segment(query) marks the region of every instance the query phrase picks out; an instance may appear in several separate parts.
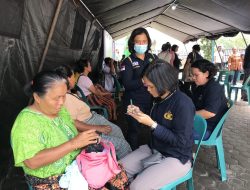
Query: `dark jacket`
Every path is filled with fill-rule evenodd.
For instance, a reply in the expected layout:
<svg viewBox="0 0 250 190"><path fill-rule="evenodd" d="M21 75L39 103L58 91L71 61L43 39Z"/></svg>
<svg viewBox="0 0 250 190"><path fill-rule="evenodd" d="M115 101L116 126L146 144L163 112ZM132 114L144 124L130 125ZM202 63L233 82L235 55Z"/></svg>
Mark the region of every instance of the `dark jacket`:
<svg viewBox="0 0 250 190"><path fill-rule="evenodd" d="M121 77L125 90L124 99L125 105L128 105L131 98L133 100L133 104L137 105L137 106L141 105L148 104L150 103L152 98L151 96L147 90L147 88L143 85L142 80L142 73L146 66L151 63L154 59L157 59L157 56L149 53L145 53L145 59L143 60L137 58L135 54L131 54L130 56L123 60L121 67Z"/></svg>
<svg viewBox="0 0 250 190"><path fill-rule="evenodd" d="M193 101L195 105L197 111L203 109L216 114L213 118L206 119L207 123L207 129L211 131L213 131L216 126L226 111L228 110L227 101L226 96L225 98L224 86L221 86L218 82L213 79L210 79L206 84L202 86L198 86L194 91L193 96Z"/></svg>
<svg viewBox="0 0 250 190"><path fill-rule="evenodd" d="M188 160L192 160L193 131L195 110L192 100L183 93L178 90L170 96L165 99L158 102L154 104L151 111L151 115L152 119L156 121L158 125L152 132L152 147L160 152L167 157L173 157L179 159L184 165Z"/></svg>

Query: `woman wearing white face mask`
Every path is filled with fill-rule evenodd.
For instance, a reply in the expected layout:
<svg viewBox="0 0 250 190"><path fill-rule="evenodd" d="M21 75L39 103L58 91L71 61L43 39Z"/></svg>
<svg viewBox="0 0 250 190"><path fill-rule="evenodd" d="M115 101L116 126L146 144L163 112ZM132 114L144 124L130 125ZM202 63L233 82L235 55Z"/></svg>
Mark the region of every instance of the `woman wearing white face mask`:
<svg viewBox="0 0 250 190"><path fill-rule="evenodd" d="M122 61L121 68L121 78L125 89L124 100L124 106L128 107L127 106L132 103L140 108L144 112L149 113L152 103L152 98L146 88L143 84L141 79L141 75L144 68L154 60L159 58L157 56L148 52L151 46L151 40L149 36L148 31L144 28L137 28L132 32L130 37L128 41L128 47L131 55ZM139 137L139 129L140 125L135 119L130 116L127 116L128 128L128 135L127 139L130 144L132 149L134 150L140 146L138 141Z"/></svg>

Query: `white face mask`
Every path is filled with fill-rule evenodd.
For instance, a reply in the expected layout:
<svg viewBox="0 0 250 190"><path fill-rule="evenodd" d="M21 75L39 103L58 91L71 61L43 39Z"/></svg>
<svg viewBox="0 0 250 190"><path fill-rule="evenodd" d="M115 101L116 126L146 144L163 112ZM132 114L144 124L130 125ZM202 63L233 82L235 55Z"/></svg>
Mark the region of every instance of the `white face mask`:
<svg viewBox="0 0 250 190"><path fill-rule="evenodd" d="M135 43L134 48L135 52L139 54L143 54L147 51L148 47L148 44L142 44L144 45L136 44Z"/></svg>

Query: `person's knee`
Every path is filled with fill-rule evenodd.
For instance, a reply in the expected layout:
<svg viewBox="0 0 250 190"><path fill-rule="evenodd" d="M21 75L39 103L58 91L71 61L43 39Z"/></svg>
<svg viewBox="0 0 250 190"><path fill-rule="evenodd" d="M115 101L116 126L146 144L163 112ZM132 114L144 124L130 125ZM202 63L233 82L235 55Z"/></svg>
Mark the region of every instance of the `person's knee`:
<svg viewBox="0 0 250 190"><path fill-rule="evenodd" d="M153 186L152 181L146 181L141 179L139 180L135 179L134 182L133 180L129 187L130 190L148 190L155 189L155 187L153 187L154 185Z"/></svg>
<svg viewBox="0 0 250 190"><path fill-rule="evenodd" d="M143 189L142 185L142 181L136 180L134 180L130 185L130 187L129 185L130 190L138 190Z"/></svg>

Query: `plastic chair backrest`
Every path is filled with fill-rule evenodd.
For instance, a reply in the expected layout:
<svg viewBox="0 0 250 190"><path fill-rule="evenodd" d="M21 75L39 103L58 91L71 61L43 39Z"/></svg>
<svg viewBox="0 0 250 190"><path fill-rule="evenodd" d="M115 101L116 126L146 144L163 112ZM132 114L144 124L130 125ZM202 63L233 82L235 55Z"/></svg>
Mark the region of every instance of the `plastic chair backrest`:
<svg viewBox="0 0 250 190"><path fill-rule="evenodd" d="M244 72L242 71L240 71L237 77L237 81L241 81L239 80L243 77L240 76L244 75Z"/></svg>
<svg viewBox="0 0 250 190"><path fill-rule="evenodd" d="M220 73L219 74L217 80L217 81L222 82L226 81L224 80L228 81L228 77L227 76L235 74L234 73L234 71L222 70L218 72Z"/></svg>
<svg viewBox="0 0 250 190"><path fill-rule="evenodd" d="M230 75L231 76L235 75L234 74L234 71L227 71L225 74L224 84L229 84Z"/></svg>
<svg viewBox="0 0 250 190"><path fill-rule="evenodd" d="M200 146L201 143L204 137L207 127L207 123L205 119L199 115L195 115L194 122L194 130L198 133L201 138L198 140L197 147L194 158L193 159L193 166L194 164L196 159Z"/></svg>
<svg viewBox="0 0 250 190"><path fill-rule="evenodd" d="M98 110L102 111L102 115L107 119L108 119L108 113L105 107L99 106L92 106L89 102L87 98L84 94L82 90L79 86L75 85L75 88L79 97L89 106L91 110Z"/></svg>
<svg viewBox="0 0 250 190"><path fill-rule="evenodd" d="M224 81L223 77L227 71L223 70L221 70L220 72L219 70L219 74L217 80L218 81Z"/></svg>
<svg viewBox="0 0 250 190"><path fill-rule="evenodd" d="M75 85L75 88L78 93L79 93L78 95L89 107L90 105L90 103L89 103L87 98L84 94L81 88L77 85Z"/></svg>
<svg viewBox="0 0 250 190"><path fill-rule="evenodd" d="M216 126L212 133L207 141L216 140L217 137L221 135L222 129L223 126L226 118L229 112L233 105L233 101L232 100L228 100L228 109L224 115L222 117L219 122Z"/></svg>

